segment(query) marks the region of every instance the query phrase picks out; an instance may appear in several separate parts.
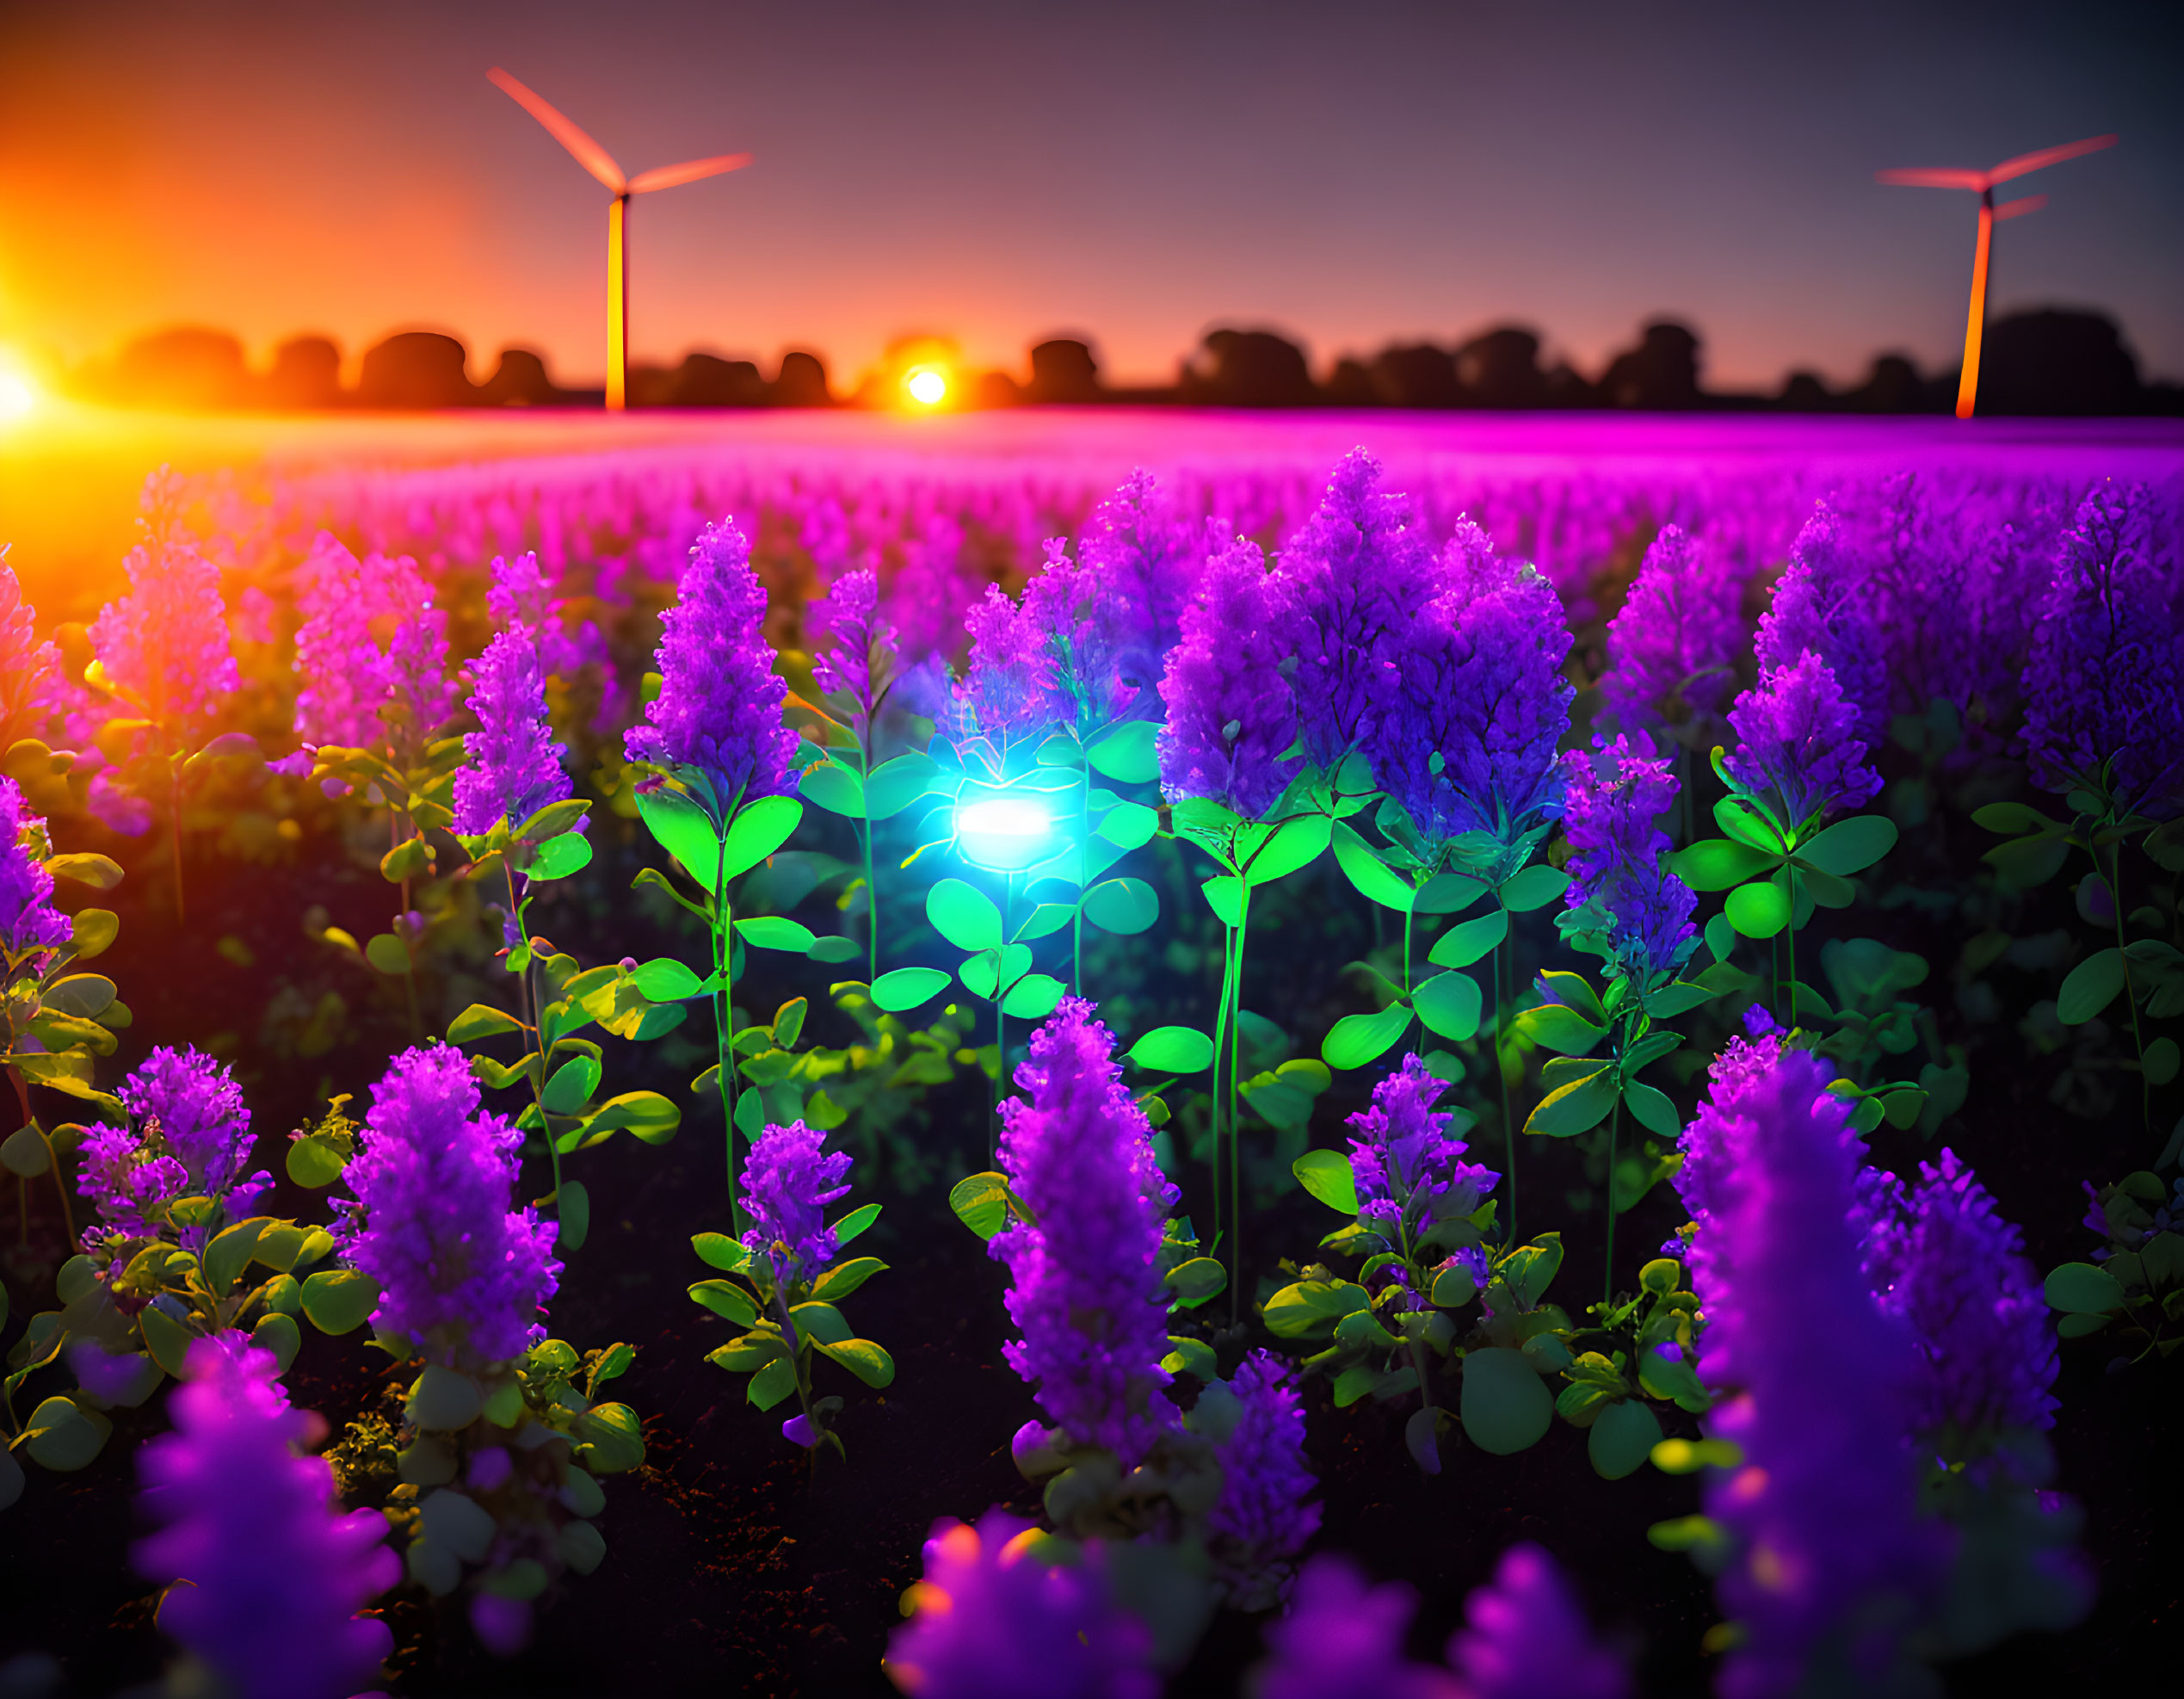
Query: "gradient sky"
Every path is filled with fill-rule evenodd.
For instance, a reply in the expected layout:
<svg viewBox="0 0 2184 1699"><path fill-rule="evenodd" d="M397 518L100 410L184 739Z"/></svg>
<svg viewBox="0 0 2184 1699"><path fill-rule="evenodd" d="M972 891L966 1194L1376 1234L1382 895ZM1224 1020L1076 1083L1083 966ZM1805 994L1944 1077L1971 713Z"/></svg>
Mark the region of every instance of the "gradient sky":
<svg viewBox="0 0 2184 1699"><path fill-rule="evenodd" d="M2123 145L2028 181L2050 207L1999 232L1995 303L2104 306L2155 374L2184 374L2184 7L2105 4L1453 4L885 1L287 3L0 3L0 340L81 359L160 324L227 325L261 358L285 334L330 333L350 353L395 328L445 328L466 339L478 377L506 343L538 347L565 382L603 371L603 192L483 74L499 62L588 127L629 170L735 149L757 155L750 170L641 200L633 216L633 352L666 361L694 346L771 364L784 346L822 349L842 385L899 334L952 335L974 360L1021 369L1027 344L1051 333L1088 334L1111 377L1159 379L1216 323L1268 324L1305 342L1316 365L1400 337L1450 341L1501 320L1527 321L1589 372L1654 313L1681 314L1702 332L1710 382L1772 387L1792 364L1849 380L1883 347L1954 367L1974 227L1971 195L1875 186L1880 166L1970 164L2104 131Z"/></svg>

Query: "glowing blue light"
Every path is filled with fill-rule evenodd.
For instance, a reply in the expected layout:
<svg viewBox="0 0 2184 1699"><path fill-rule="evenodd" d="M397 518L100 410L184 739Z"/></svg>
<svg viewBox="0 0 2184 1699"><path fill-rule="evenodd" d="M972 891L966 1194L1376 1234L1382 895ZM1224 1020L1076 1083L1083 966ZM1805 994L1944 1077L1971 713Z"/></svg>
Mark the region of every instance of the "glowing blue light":
<svg viewBox="0 0 2184 1699"><path fill-rule="evenodd" d="M975 864L996 871L1021 871L1046 859L1052 852L1052 819L1043 803L1019 797L993 796L959 806L955 816L956 833L964 855Z"/></svg>

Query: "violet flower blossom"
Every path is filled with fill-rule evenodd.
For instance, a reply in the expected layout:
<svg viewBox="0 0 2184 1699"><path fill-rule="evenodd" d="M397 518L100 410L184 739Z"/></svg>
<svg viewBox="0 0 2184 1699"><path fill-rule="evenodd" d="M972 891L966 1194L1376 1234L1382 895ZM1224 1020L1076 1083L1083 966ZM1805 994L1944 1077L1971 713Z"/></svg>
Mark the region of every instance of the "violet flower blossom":
<svg viewBox="0 0 2184 1699"><path fill-rule="evenodd" d="M1774 587L1772 607L1760 620L1755 650L1761 675L1795 664L1805 651L1813 651L1828 667L1856 714L1858 737L1867 748L1879 747L1888 732L1890 694L1884 639L1867 608L1869 591L1858 553L1846 537L1843 522L1825 501L1805 524L1792 549L1789 565Z"/></svg>
<svg viewBox="0 0 2184 1699"><path fill-rule="evenodd" d="M8 560L9 545L0 542L0 750L9 746L19 738L32 733L57 704L56 687L64 678L59 652L51 641L40 642L35 636L34 611L22 598L20 584Z"/></svg>
<svg viewBox="0 0 2184 1699"><path fill-rule="evenodd" d="M1006 769L1011 751L1026 741L1040 738L1055 722L1053 658L1034 609L1014 602L998 585L989 584L983 597L963 621L971 639L968 664L953 695L962 737L984 743L996 771Z"/></svg>
<svg viewBox="0 0 2184 1699"><path fill-rule="evenodd" d="M380 711L392 688L387 659L373 630L373 621L385 611L386 580L379 573L368 574L352 552L330 533L320 531L296 572L296 606L300 619L295 637L294 670L299 678L293 727L307 749L322 745L375 749L385 738Z"/></svg>
<svg viewBox="0 0 2184 1699"><path fill-rule="evenodd" d="M28 812L21 789L15 779L0 775L0 946L9 958L23 957L59 948L72 939L72 922L52 906L54 876L32 850L44 837L44 822Z"/></svg>
<svg viewBox="0 0 2184 1699"><path fill-rule="evenodd" d="M625 734L629 760L696 769L712 788L723 825L741 804L793 791L796 735L781 722L787 685L774 671L774 653L764 635L766 590L750 563L748 541L731 522L707 525L680 581L678 603L663 615L663 638L655 652L663 683L658 695L647 707L647 718Z"/></svg>
<svg viewBox="0 0 2184 1699"><path fill-rule="evenodd" d="M1321 1525L1322 1506L1306 1500L1318 1483L1304 1452L1305 1418L1291 1367L1263 1349L1248 1354L1228 1384L1238 1406L1234 1424L1216 1446L1223 1478L1221 1498L1206 1518L1216 1573L1231 1605L1246 1610L1268 1608L1276 1602L1294 1560Z"/></svg>
<svg viewBox="0 0 2184 1699"><path fill-rule="evenodd" d="M431 589L412 559L405 556L391 560L374 555L366 564L367 571L375 567L385 572L395 621L385 658L390 692L381 711L391 740L405 761L414 761L453 715L458 689L448 671L447 613L435 604Z"/></svg>
<svg viewBox="0 0 2184 1699"><path fill-rule="evenodd" d="M156 1123L165 1152L183 1165L191 1189L225 1199L231 1217L246 1216L256 1197L273 1184L269 1171L243 1176L256 1140L250 1132L250 1115L231 1069L193 1047L156 1047L146 1060L117 1090L117 1097L140 1122Z"/></svg>
<svg viewBox="0 0 2184 1699"><path fill-rule="evenodd" d="M1372 1104L1347 1120L1363 1136L1351 1139L1350 1165L1361 1219L1371 1222L1397 1243L1416 1239L1436 1223L1467 1218L1495 1188L1502 1176L1481 1165L1459 1161L1469 1146L1447 1134L1454 1113L1432 1109L1448 1084L1428 1071L1422 1059L1413 1052L1373 1088Z"/></svg>
<svg viewBox="0 0 2184 1699"><path fill-rule="evenodd" d="M1280 577L1267 573L1258 545L1237 537L1209 557L1193 602L1181 615L1181 639L1168 658L1159 691L1167 710L1166 723L1157 737L1163 791L1171 800L1208 797L1249 821L1260 819L1287 788L1299 764L1284 756L1297 738L1298 707L1287 664L1294 619L1290 588Z"/></svg>
<svg viewBox="0 0 2184 1699"><path fill-rule="evenodd" d="M1617 975L1639 981L1678 969L1696 948L1695 894L1663 860L1672 842L1654 823L1674 800L1679 783L1645 732L1604 744L1596 732L1592 753L1571 749L1561 757L1568 784L1562 825L1572 852L1564 868L1571 878L1558 924L1567 936L1599 936Z"/></svg>
<svg viewBox="0 0 2184 1699"><path fill-rule="evenodd" d="M1767 806L1779 822L1801 835L1826 815L1861 806L1880 791L1881 779L1865 762L1866 745L1860 738L1857 711L1846 699L1832 671L1816 652L1806 650L1792 663L1768 669L1756 689L1741 693L1728 718L1737 738L1735 751L1724 755L1724 768L1735 784Z"/></svg>
<svg viewBox="0 0 2184 1699"><path fill-rule="evenodd" d="M1626 731L1671 727L1716 712L1732 683L1731 670L1742 645L1741 586L1725 552L1702 542L1674 524L1663 527L1648 549L1637 577L1607 632L1607 670L1601 683L1607 704Z"/></svg>
<svg viewBox="0 0 2184 1699"><path fill-rule="evenodd" d="M2079 788L2109 792L2122 812L2162 806L2184 780L2184 664L2180 664L2179 637L2165 605L2169 591L2153 554L2147 492L2104 485L2088 493L2060 542L2051 578L2034 625L2023 678L2027 743L2033 782L2057 794Z"/></svg>
<svg viewBox="0 0 2184 1699"><path fill-rule="evenodd" d="M123 564L132 587L126 596L108 602L89 629L89 642L108 683L140 706L146 718L171 731L185 728L210 712L217 698L239 689L241 678L231 650L218 568L187 543L162 535L133 550Z"/></svg>
<svg viewBox="0 0 2184 1699"><path fill-rule="evenodd" d="M855 701L861 712L870 715L885 683L873 677L873 663L876 653L884 658L893 654L889 627L879 618L878 577L870 566L861 566L835 579L825 597L811 605L808 614L815 630L830 633L835 641L825 649L814 648L811 670L822 692L847 694Z"/></svg>
<svg viewBox="0 0 2184 1699"><path fill-rule="evenodd" d="M1412 1662L1404 1656L1403 1642L1416 1605L1416 1593L1401 1581L1373 1586L1347 1556L1323 1553L1310 1560L1299 1577L1285 1615L1264 1630L1269 1656L1247 1676L1245 1690L1251 1699L1464 1699L1461 1689L1446 1671L1434 1665Z"/></svg>
<svg viewBox="0 0 2184 1699"><path fill-rule="evenodd" d="M1164 1294L1157 1273L1164 1219L1180 1193L1162 1174L1151 1149L1149 1122L1121 1082L1110 1035L1086 999L1065 997L1029 1041L1029 1055L1015 1077L1031 1101L1009 1098L1001 1104L1000 1166L1039 1224L1014 1220L992 1238L989 1251L1009 1269L1009 1314L1023 1338L1003 1347L1006 1360L1035 1390L1040 1406L1078 1444L1110 1449L1126 1472L1175 1420L1174 1408L1155 1395L1173 1379L1159 1364L1168 1350Z"/></svg>
<svg viewBox="0 0 2184 1699"><path fill-rule="evenodd" d="M1937 1165L1921 1164L1918 1185L1908 1188L1891 1175L1869 1189L1864 1257L1866 1277L1883 1309L1904 1319L1922 1362L1914 1429L1928 1440L1948 1436L1943 1449L1955 1456L2009 1430L2045 1430L2053 1426L2056 1402L2050 1391L2058 1369L2055 1337L2039 1278L2024 1253L2021 1229L2001 1217L1992 1197L1969 1167L1945 1147Z"/></svg>
<svg viewBox="0 0 2184 1699"><path fill-rule="evenodd" d="M1430 546L1403 496L1375 492L1382 465L1360 448L1338 462L1317 510L1280 555L1277 574L1292 590L1296 609L1294 686L1305 757L1331 774L1351 751L1373 745L1389 715L1400 713L1398 664L1411 627L1433 591Z"/></svg>
<svg viewBox="0 0 2184 1699"><path fill-rule="evenodd" d="M435 1362L484 1364L512 1360L545 1333L536 1317L556 1289L562 1263L552 1255L557 1224L540 1220L534 1208L511 1208L521 1137L503 1116L479 1110L479 1090L461 1052L435 1044L403 1052L376 1086L346 1178L355 1198L332 1230L346 1260L379 1282L382 1296L371 1320L381 1331L400 1335Z"/></svg>
<svg viewBox="0 0 2184 1699"><path fill-rule="evenodd" d="M497 556L490 564L490 584L486 595L487 609L499 627L522 623L534 633L542 668L548 677L571 677L589 661L605 662L605 644L595 623L588 621L572 633L563 615L566 600L554 593L558 585L548 578L534 551L512 557Z"/></svg>
<svg viewBox="0 0 2184 1699"><path fill-rule="evenodd" d="M768 1124L752 1146L742 1178L743 1195L740 1201L754 1222L741 1241L753 1253L769 1257L777 1285L785 1287L793 1278L811 1279L836 1257L836 1232L824 1220L823 1206L848 1194L846 1177L853 1160L847 1152L823 1151L824 1134L799 1121L785 1125Z"/></svg>
<svg viewBox="0 0 2184 1699"><path fill-rule="evenodd" d="M340 1699L373 1680L394 1644L386 1622L357 1612L400 1579L400 1562L383 1544L389 1525L375 1509L339 1513L330 1464L299 1449L324 1436L326 1424L315 1412L293 1409L275 1375L274 1355L234 1333L196 1340L188 1350L188 1381L168 1401L175 1428L146 1442L140 1456L141 1506L161 1529L134 1547L133 1563L150 1579L173 1583L160 1603L158 1625L213 1671L239 1699Z"/></svg>
<svg viewBox="0 0 2184 1699"><path fill-rule="evenodd" d="M1855 1178L1865 1152L1823 1060L1811 1051L1780 1049L1773 1039L1731 1049L1685 1138L1700 1197L1677 1176L1697 1223L1693 1272L1706 1325L1698 1338L1700 1379L1720 1394L1709 1431L1742 1448L1743 1464L1709 1478L1705 1507L1735 1541L1735 1555L1717 1585L1724 1609L1746 1630L1718 1683L1725 1699L1766 1699L1800 1692L1816 1668L1840 1681L1885 1684L1905 1632L1933 1597L1946 1559L1946 1536L1917 1516L1918 1461L1906 1437L1920 1368L1908 1330L1872 1301L1861 1267Z"/></svg>
<svg viewBox="0 0 2184 1699"><path fill-rule="evenodd" d="M1508 851L1560 811L1563 780L1555 750L1567 729L1573 689L1561 673L1571 642L1558 593L1534 567L1496 557L1483 532L1465 520L1443 553L1441 572L1448 588L1426 606L1390 650L1397 677L1391 707L1367 742L1377 783L1403 806L1428 847L1464 833L1485 833Z"/></svg>
<svg viewBox="0 0 2184 1699"><path fill-rule="evenodd" d="M466 837L486 834L504 820L513 831L540 809L573 795L573 785L565 768L565 746L552 738L547 719L543 675L532 632L518 623L496 634L477 666L477 689L468 704L479 720L479 731L464 736L466 765L456 775L453 789L453 831Z"/></svg>
<svg viewBox="0 0 2184 1699"><path fill-rule="evenodd" d="M1069 726L1081 739L1089 739L1110 725L1126 717L1138 694L1137 682L1125 676L1116 642L1118 634L1101 604L1101 588L1089 562L1068 556L1065 538L1047 539L1044 565L1026 584L1021 618L1044 636L1047 663L1044 677L1047 723Z"/></svg>
<svg viewBox="0 0 2184 1699"><path fill-rule="evenodd" d="M1081 533L1077 555L1093 584L1094 607L1115 677L1137 713L1150 713L1167 654L1181 641L1182 613L1190 604L1206 556L1200 527L1182 514L1146 472L1139 468L1095 509Z"/></svg>
<svg viewBox="0 0 2184 1699"><path fill-rule="evenodd" d="M1503 1552L1491 1584L1475 1590L1465 1599L1467 1626L1452 1637L1447 1655L1461 1677L1466 1699L1623 1699L1632 1690L1628 1673L1619 1659L1595 1643L1581 1606L1552 1556L1537 1544L1521 1542Z"/></svg>
<svg viewBox="0 0 2184 1699"><path fill-rule="evenodd" d="M891 1634L883 1671L911 1699L1018 1699L1034 1693L1045 1699L1156 1699L1161 1684L1151 1671L1152 1640L1143 1622L1110 1602L1101 1545L1091 1542L1077 1565L1049 1567L1032 1550L1035 1526L995 1507L973 1527L950 1517L937 1522L923 1547L924 1577L910 1589L915 1616Z"/></svg>

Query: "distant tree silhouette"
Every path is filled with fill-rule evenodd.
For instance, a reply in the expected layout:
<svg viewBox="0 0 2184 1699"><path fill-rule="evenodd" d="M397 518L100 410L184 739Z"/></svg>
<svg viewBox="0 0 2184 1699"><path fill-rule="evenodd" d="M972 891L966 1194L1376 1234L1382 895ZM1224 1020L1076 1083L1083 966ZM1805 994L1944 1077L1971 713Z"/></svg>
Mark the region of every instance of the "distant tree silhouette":
<svg viewBox="0 0 2184 1699"><path fill-rule="evenodd" d="M428 331L396 333L364 354L357 398L360 405L369 407L405 410L429 410L472 405L478 398L466 373L466 356L464 345L453 337Z"/></svg>
<svg viewBox="0 0 2184 1699"><path fill-rule="evenodd" d="M1083 405L1097 401L1101 396L1096 361L1089 345L1080 340L1052 337L1033 347L1030 351L1031 380L1021 393L1023 400L1037 403Z"/></svg>
<svg viewBox="0 0 2184 1699"><path fill-rule="evenodd" d="M1548 382L1537 364L1541 339L1533 332L1523 327L1504 325L1472 338L1457 349L1454 361L1456 374L1471 405L1490 410L1515 411L1548 405Z"/></svg>
<svg viewBox="0 0 2184 1699"><path fill-rule="evenodd" d="M1209 361L1185 366L1179 388L1179 398L1204 405L1240 407L1294 407L1311 405L1317 398L1302 349L1281 336L1268 331L1242 331L1224 327L1207 333L1202 343Z"/></svg>
<svg viewBox="0 0 2184 1699"><path fill-rule="evenodd" d="M1450 409L1464 405L1468 398L1459 380L1456 358L1447 351L1429 344L1391 345L1382 351L1371 364L1370 375L1378 397L1385 405L1414 409Z"/></svg>
<svg viewBox="0 0 2184 1699"><path fill-rule="evenodd" d="M252 388L240 341L231 333L203 327L182 326L157 331L126 343L114 363L108 382L114 398L134 405L199 409L227 408L246 404Z"/></svg>
<svg viewBox="0 0 2184 1699"><path fill-rule="evenodd" d="M534 351L518 347L502 349L494 375L478 389L476 399L487 405L551 405L565 398L548 374L543 358Z"/></svg>
<svg viewBox="0 0 2184 1699"><path fill-rule="evenodd" d="M1687 327L1673 320L1656 320L1644 326L1640 345L1615 357L1597 386L1602 400L1611 407L1653 411L1686 410L1702 405L1698 381L1699 337Z"/></svg>
<svg viewBox="0 0 2184 1699"><path fill-rule="evenodd" d="M1027 398L1027 389L1008 373L990 369L978 374L971 386L971 406L984 411L1006 410L1021 405Z"/></svg>
<svg viewBox="0 0 2184 1699"><path fill-rule="evenodd" d="M1897 353L1885 353L1876 357L1865 382L1841 397L1842 404L1852 411L1872 413L1897 414L1948 410L1939 405L1932 386L1922 378L1909 358Z"/></svg>
<svg viewBox="0 0 2184 1699"><path fill-rule="evenodd" d="M2093 311L2050 308L2010 314L1991 324L1985 333L1977 399L1980 414L2082 416L2132 413L2144 406L2137 357L2122 341L2119 325L2107 314Z"/></svg>
<svg viewBox="0 0 2184 1699"><path fill-rule="evenodd" d="M682 407L750 408L765 405L768 389L755 361L732 361L701 352L691 352L672 374L664 405Z"/></svg>
<svg viewBox="0 0 2184 1699"><path fill-rule="evenodd" d="M1830 412L1837 410L1837 399L1819 375L1809 370L1798 369L1788 374L1774 405L1778 411L1807 413Z"/></svg>
<svg viewBox="0 0 2184 1699"><path fill-rule="evenodd" d="M1354 356L1345 355L1338 359L1323 389L1323 398L1331 405L1346 408L1366 408L1384 405L1370 368Z"/></svg>
<svg viewBox="0 0 2184 1699"><path fill-rule="evenodd" d="M800 349L784 353L768 396L772 405L789 407L827 407L834 405L824 365L817 355Z"/></svg>
<svg viewBox="0 0 2184 1699"><path fill-rule="evenodd" d="M323 337L307 336L289 338L277 346L271 369L261 390L267 405L283 411L320 411L339 406L344 398L340 384L340 349L333 341Z"/></svg>

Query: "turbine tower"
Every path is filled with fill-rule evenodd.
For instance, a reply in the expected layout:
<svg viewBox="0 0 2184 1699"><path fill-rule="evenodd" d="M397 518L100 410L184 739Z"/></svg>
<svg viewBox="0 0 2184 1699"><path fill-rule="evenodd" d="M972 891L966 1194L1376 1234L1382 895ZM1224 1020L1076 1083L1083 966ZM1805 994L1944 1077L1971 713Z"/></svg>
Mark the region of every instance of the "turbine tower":
<svg viewBox="0 0 2184 1699"><path fill-rule="evenodd" d="M671 188L744 167L752 161L748 152L719 156L653 169L629 179L606 150L551 103L497 65L488 71L488 78L527 111L589 174L610 191L608 249L608 359L605 405L608 411L626 409L628 330L627 225L629 201L636 195Z"/></svg>
<svg viewBox="0 0 2184 1699"><path fill-rule="evenodd" d="M2027 197L1996 206L1992 195L1996 185L2058 163L2113 146L2119 138L2111 133L2015 157L1984 171L1944 168L1895 169L1877 172L1877 181L1884 184L1968 189L1980 195L1977 238L1964 356L1955 411L1959 419L1972 417L1983 330L1992 228L1996 222L2037 211L2047 202L2045 195Z"/></svg>

